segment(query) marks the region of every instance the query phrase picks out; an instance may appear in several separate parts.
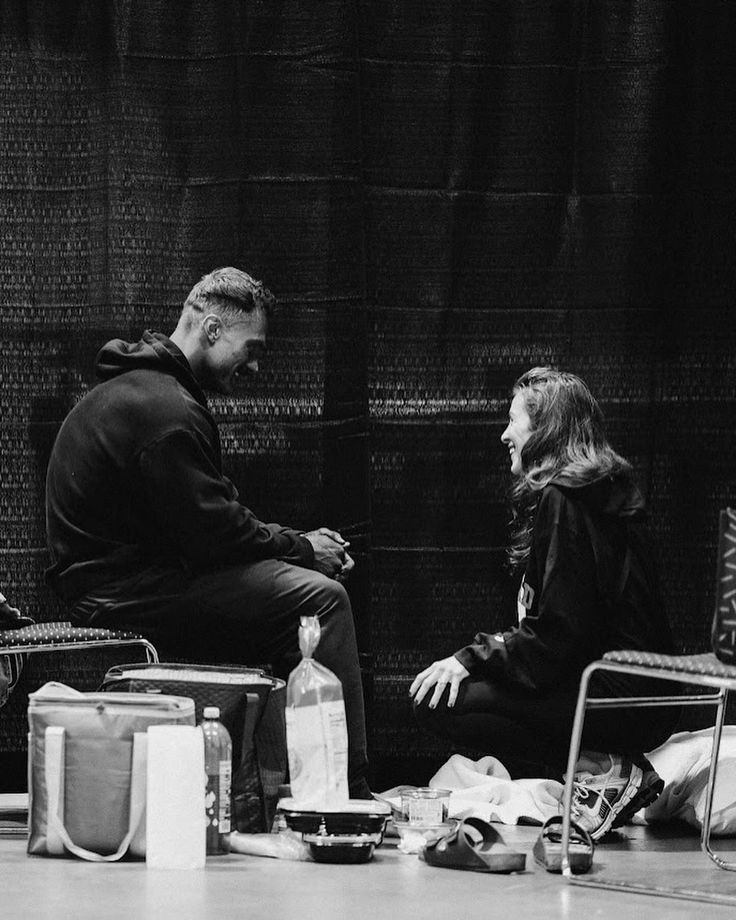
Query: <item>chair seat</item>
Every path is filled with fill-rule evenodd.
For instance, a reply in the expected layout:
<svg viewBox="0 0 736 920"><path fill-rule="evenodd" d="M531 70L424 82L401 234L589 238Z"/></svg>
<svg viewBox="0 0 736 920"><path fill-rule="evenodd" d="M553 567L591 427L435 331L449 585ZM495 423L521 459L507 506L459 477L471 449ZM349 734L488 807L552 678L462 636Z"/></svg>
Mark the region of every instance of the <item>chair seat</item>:
<svg viewBox="0 0 736 920"><path fill-rule="evenodd" d="M631 665L639 667L670 671L674 674L685 674L700 675L722 679L731 680L736 679L736 666L726 664L718 660L714 654L678 655L669 655L649 652L628 650L607 652L603 657L603 661Z"/></svg>
<svg viewBox="0 0 736 920"><path fill-rule="evenodd" d="M132 632L112 630L102 628L73 626L70 622L46 622L11 630L0 630L0 650L24 647L87 644L92 642L121 641L145 641L145 637Z"/></svg>

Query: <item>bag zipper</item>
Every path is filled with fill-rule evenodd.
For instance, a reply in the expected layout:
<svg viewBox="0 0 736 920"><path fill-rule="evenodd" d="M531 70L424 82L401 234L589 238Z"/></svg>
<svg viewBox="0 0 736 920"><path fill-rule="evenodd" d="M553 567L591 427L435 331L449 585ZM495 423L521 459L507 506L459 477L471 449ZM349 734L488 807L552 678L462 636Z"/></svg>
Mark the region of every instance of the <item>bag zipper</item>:
<svg viewBox="0 0 736 920"><path fill-rule="evenodd" d="M138 708L146 710L156 709L169 712L174 708L183 712L187 711L190 707L179 702L179 700L188 699L153 694L149 696L143 693L131 695L138 697L134 700L121 699L112 693L90 697L45 697L41 699L29 699L29 708L37 709L49 705L55 706L64 705L80 706L90 708L94 708L103 711L117 707L123 709Z"/></svg>

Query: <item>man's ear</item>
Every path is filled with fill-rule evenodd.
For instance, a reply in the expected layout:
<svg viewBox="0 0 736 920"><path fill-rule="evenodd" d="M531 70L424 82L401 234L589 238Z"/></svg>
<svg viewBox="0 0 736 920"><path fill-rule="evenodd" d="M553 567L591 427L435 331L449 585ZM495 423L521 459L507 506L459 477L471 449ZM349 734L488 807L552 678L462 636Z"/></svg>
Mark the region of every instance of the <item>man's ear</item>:
<svg viewBox="0 0 736 920"><path fill-rule="evenodd" d="M208 342L212 345L217 341L222 330L222 323L220 318L215 314L209 314L202 320L202 328L207 338Z"/></svg>

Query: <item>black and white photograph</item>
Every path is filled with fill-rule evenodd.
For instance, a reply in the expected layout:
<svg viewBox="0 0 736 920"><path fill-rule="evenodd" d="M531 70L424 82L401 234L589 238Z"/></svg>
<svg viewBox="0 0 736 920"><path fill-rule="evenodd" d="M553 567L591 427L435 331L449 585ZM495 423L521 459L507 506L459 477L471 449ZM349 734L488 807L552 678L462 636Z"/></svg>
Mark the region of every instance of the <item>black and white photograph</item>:
<svg viewBox="0 0 736 920"><path fill-rule="evenodd" d="M731 917L736 899L736 583L736 0L0 0L0 890L5 918L218 920L230 913L280 920L445 920L480 911L548 920Z"/></svg>

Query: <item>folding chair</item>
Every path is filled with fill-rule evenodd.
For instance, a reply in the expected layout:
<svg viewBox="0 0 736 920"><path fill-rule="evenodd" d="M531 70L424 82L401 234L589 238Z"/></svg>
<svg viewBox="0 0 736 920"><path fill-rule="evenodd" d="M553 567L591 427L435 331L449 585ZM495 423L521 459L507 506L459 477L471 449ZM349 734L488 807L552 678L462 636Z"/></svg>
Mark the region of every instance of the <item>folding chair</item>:
<svg viewBox="0 0 736 920"><path fill-rule="evenodd" d="M569 861L569 850L574 771L579 754L586 710L594 708L684 706L713 706L716 710L701 836L701 849L721 870L736 871L736 863L727 861L713 851L710 843L713 805L719 753L729 691L736 690L736 664L727 663L712 653L681 656L622 650L609 652L586 668L582 675L570 743L563 800L562 851L562 871L570 883L590 887L628 891L717 903L736 904L736 896L689 889L647 885L613 879L573 876ZM713 639L715 649L723 660L734 661L734 633L736 605L736 513L728 509L721 514ZM601 698L588 698L588 690L592 676L599 671L607 671L714 689L716 692L685 695Z"/></svg>
<svg viewBox="0 0 736 920"><path fill-rule="evenodd" d="M13 656L21 656L31 654L129 646L141 647L145 652L147 661L155 663L159 660L157 650L151 642L141 635L131 632L89 627L77 627L68 622L45 622L14 629L0 630L0 655Z"/></svg>

